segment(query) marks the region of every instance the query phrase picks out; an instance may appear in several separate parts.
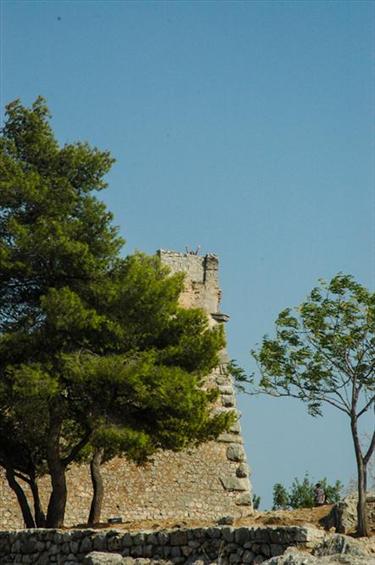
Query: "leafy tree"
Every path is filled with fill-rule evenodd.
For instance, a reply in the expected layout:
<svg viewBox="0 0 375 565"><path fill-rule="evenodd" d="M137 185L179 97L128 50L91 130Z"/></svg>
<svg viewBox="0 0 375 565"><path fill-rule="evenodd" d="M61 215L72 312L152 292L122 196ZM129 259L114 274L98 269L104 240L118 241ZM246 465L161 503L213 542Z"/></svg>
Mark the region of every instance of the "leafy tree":
<svg viewBox="0 0 375 565"><path fill-rule="evenodd" d="M337 480L333 485L327 483L326 479L322 479L324 480L320 481L326 497L326 502L329 504L337 504L342 497L343 490L343 486L341 482Z"/></svg>
<svg viewBox="0 0 375 565"><path fill-rule="evenodd" d="M289 309L282 311L276 320L276 335L274 339L264 337L260 348L252 353L258 364L261 376L258 384L253 377L251 392L260 392L279 397L294 397L306 403L310 414L314 416L321 415L321 406L325 403L345 413L349 419L357 465L358 483L358 534L362 536L368 535L365 501L367 482L367 467L375 447L375 431L371 436L368 446L363 450L360 443L358 426L360 418L367 412L374 409L375 385L375 295L358 283L349 275L339 274L328 283L322 281L320 286L313 289L307 300L300 305L295 314Z"/></svg>
<svg viewBox="0 0 375 565"><path fill-rule="evenodd" d="M278 509L284 509L288 508L289 504L289 495L285 487L280 483L276 483L273 487L273 510Z"/></svg>
<svg viewBox="0 0 375 565"><path fill-rule="evenodd" d="M183 284L183 275L171 276L158 258L138 254L122 259L119 254L123 241L112 224L112 216L93 193L106 187L104 177L114 161L109 154L83 143L59 145L49 123L49 114L44 100L39 97L29 109L16 100L7 106L5 124L0 139L0 431L4 433L0 441L0 463L6 470L9 483L17 493L27 525L44 524L37 489L33 489L35 513L29 507L19 479L37 487L37 477L46 472L50 474L52 489L45 520L48 527L63 526L67 491L65 474L69 465L87 455L87 449L108 457L121 453L139 461L160 448L177 449L215 437L231 424L232 414L211 416L210 407L217 393L201 389L203 376L218 362L217 354L224 342L221 328L209 329L205 314L199 310L182 310L177 303Z"/></svg>
<svg viewBox="0 0 375 565"><path fill-rule="evenodd" d="M281 483L276 483L273 488L273 509L284 509L291 508L295 509L300 508L312 508L315 504L314 490L315 485L309 478L308 474L305 475L302 481L295 478L290 489L288 491ZM343 486L341 482L337 481L332 485L329 484L326 478L319 481L324 491L326 498L326 504L332 504L337 503L340 499L342 492Z"/></svg>
<svg viewBox="0 0 375 565"><path fill-rule="evenodd" d="M299 481L296 477L293 482L291 489L289 493L289 504L291 508L312 508L314 505L314 485L310 483L309 479L306 474L302 481Z"/></svg>

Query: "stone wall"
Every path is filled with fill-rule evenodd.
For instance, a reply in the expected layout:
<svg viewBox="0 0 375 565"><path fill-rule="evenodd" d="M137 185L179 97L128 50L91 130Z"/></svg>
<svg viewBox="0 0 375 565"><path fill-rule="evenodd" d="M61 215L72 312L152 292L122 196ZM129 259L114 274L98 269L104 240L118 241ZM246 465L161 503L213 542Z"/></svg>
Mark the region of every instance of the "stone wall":
<svg viewBox="0 0 375 565"><path fill-rule="evenodd" d="M112 516L120 516L125 520L173 518L179 520L188 518L217 519L224 515L243 516L251 511L252 505L249 475L239 422L229 432L222 435L218 440L181 453L163 452L157 453L151 462L143 467L139 467L122 459L114 459L102 467L105 489L102 516L103 521ZM222 323L228 319L220 310L220 291L218 277L218 258L213 255L200 256L160 250L158 253L163 263L167 264L173 272L180 271L185 272L185 288L181 298L181 304L186 307L200 307L204 309L212 326ZM88 465L72 466L68 473L68 498L65 521L66 526L86 523L89 511L92 491ZM237 410L232 380L226 369L228 352L222 350L220 364L207 379L207 385L218 387L221 396L215 410ZM23 522L14 493L9 488L4 478L4 474L0 469L0 528L23 528ZM41 496L45 508L50 490L49 476L40 479Z"/></svg>
<svg viewBox="0 0 375 565"><path fill-rule="evenodd" d="M219 313L219 309L221 294L218 275L219 269L219 263L216 255L210 254L203 256L187 253L183 254L174 251L160 250L157 253L164 264L168 265L172 272L181 272L185 273L185 287L180 297L180 304L186 307L201 307L209 316L210 323L215 319L211 316Z"/></svg>
<svg viewBox="0 0 375 565"><path fill-rule="evenodd" d="M125 556L168 560L169 563L192 563L198 560L202 563L208 563L220 559L221 565L232 563L241 563L258 564L273 556L282 554L289 546L305 547L315 543L324 534L316 530L303 527L267 527L257 528L247 527L233 528L229 526L218 527L183 529L154 532L142 532L132 533L113 530L76 530L70 531L48 530L28 530L8 532L0 532L0 560L1 564L14 563L34 563L40 565L48 565L52 563L71 565L82 563L87 555L94 550Z"/></svg>
<svg viewBox="0 0 375 565"><path fill-rule="evenodd" d="M356 493L352 493L336 504L328 515L321 520L321 523L326 529L335 528L337 532L346 534L355 532L357 528L357 510L358 496ZM369 530L375 533L375 492L368 492L366 495L366 507L368 526Z"/></svg>

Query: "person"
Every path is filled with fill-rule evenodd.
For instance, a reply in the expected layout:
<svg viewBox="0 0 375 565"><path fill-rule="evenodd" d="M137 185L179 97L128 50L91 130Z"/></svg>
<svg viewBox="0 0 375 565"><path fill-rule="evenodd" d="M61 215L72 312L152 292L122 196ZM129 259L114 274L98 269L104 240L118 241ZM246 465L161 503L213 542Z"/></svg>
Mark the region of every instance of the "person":
<svg viewBox="0 0 375 565"><path fill-rule="evenodd" d="M317 483L315 486L314 491L314 498L315 506L320 506L325 504L325 493L323 488L322 487L321 483Z"/></svg>

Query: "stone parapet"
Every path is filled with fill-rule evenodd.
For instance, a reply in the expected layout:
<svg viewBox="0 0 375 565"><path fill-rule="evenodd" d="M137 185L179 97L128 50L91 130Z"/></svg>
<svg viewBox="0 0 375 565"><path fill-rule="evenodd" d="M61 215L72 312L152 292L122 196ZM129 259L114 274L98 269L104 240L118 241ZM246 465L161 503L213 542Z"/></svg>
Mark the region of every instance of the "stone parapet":
<svg viewBox="0 0 375 565"><path fill-rule="evenodd" d="M209 316L211 322L211 316L219 313L221 294L219 283L219 262L217 256L213 254L209 254L202 256L190 253L181 253L174 251L164 250L160 250L156 252L163 264L167 265L173 273L180 272L185 273L184 289L180 297L180 302L183 307L198 307L203 309Z"/></svg>
<svg viewBox="0 0 375 565"><path fill-rule="evenodd" d="M323 533L316 530L303 527L246 527L215 526L206 528L163 530L161 531L127 532L116 530L29 530L6 532L0 532L0 563L34 563L40 565L47 565L54 563L61 565L75 565L81 563L93 563L88 556L94 551L125 557L144 558L152 561L165 560L169 563L210 563L219 560L221 565L236 563L258 564L270 557L283 554L289 546L304 547L317 542L318 537L323 537Z"/></svg>

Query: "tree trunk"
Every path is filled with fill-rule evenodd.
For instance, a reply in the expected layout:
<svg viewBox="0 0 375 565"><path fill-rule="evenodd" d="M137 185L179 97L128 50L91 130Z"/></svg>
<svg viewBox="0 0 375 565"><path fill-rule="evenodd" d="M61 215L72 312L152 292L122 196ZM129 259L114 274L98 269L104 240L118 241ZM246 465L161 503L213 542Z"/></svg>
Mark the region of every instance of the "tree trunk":
<svg viewBox="0 0 375 565"><path fill-rule="evenodd" d="M369 533L367 521L366 496L366 490L367 486L366 481L366 465L363 458L358 434L356 417L352 417L351 422L352 435L353 439L356 457L357 465L358 489L357 518L357 533L358 537L368 537Z"/></svg>
<svg viewBox="0 0 375 565"><path fill-rule="evenodd" d="M51 478L52 490L48 506L46 524L46 528L59 528L63 527L67 496L67 492L65 472L65 468L60 461L50 464L49 465L49 469Z"/></svg>
<svg viewBox="0 0 375 565"><path fill-rule="evenodd" d="M358 519L357 534L360 537L370 536L369 535L367 520L366 495L366 469L362 461L359 465L357 461L358 481L358 493L357 516Z"/></svg>
<svg viewBox="0 0 375 565"><path fill-rule="evenodd" d="M53 414L53 407L51 407L50 416L50 425L47 454L48 466L51 479L52 490L48 506L46 523L46 527L51 528L59 528L63 527L67 496L66 475L65 477L66 467L62 462L60 456L60 445L59 447L61 428L61 419Z"/></svg>
<svg viewBox="0 0 375 565"><path fill-rule="evenodd" d="M100 522L100 518L104 493L103 480L101 474L100 467L102 460L103 453L103 449L97 449L94 454L90 463L90 467L91 477L93 489L93 494L89 516L88 521L88 525L91 526Z"/></svg>
<svg viewBox="0 0 375 565"><path fill-rule="evenodd" d="M9 485L11 489L15 492L22 514L24 522L26 528L35 528L35 522L31 512L29 504L25 494L22 488L16 480L14 472L11 467L6 467L6 477Z"/></svg>
<svg viewBox="0 0 375 565"><path fill-rule="evenodd" d="M34 505L34 511L36 527L41 528L45 527L46 523L46 518L44 513L42 507L39 495L39 491L37 483L35 477L30 477L30 487L32 492Z"/></svg>

